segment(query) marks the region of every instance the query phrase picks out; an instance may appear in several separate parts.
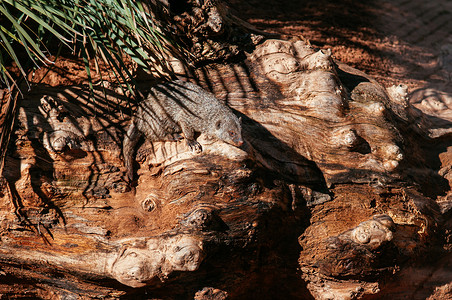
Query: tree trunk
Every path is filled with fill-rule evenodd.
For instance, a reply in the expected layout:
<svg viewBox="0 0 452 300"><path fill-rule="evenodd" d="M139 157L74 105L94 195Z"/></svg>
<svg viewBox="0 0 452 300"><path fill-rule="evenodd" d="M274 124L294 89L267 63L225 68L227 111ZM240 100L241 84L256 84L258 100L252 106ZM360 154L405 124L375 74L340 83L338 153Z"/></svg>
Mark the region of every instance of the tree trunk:
<svg viewBox="0 0 452 300"><path fill-rule="evenodd" d="M408 103L406 87L396 86L386 89L364 73L332 60L331 51L315 49L300 39L266 39L255 33L234 62L208 63L191 73L173 64L178 77L191 81L214 93L241 117L245 144L239 148L208 137L202 133L197 138L204 150L198 154L190 151L184 141L162 142L141 141L137 147L136 159L137 183L131 188L126 180L121 151L125 132L131 116L126 97L112 85L105 95L99 87L92 99L86 86L37 87L21 101L13 137L5 162L4 179L0 195L0 293L10 297L64 298L69 297L122 297L175 299L276 298L299 299L348 299L385 292L385 283L410 262L435 252L441 244L440 235L441 210L431 197L447 190L448 183L430 170L424 145L431 141L431 122ZM207 20L209 32L222 33L237 25L223 6L214 6L218 14ZM443 184L434 190L430 188L435 181ZM232 43L224 37L224 45Z"/></svg>

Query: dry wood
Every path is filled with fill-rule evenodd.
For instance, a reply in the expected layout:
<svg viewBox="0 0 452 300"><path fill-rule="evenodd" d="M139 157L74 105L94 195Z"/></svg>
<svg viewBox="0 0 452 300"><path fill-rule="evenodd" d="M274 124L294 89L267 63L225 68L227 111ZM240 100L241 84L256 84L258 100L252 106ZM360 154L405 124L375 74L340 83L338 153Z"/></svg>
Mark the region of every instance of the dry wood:
<svg viewBox="0 0 452 300"><path fill-rule="evenodd" d="M303 41L267 40L256 48L242 64L211 64L189 79L211 91L242 117L244 146L238 147L201 135L197 139L203 146L203 153L193 153L183 141L159 142L141 141L137 150L138 183L132 191L128 185L121 156L122 142L130 118L125 99L113 89L108 97L102 97L100 91L91 101L87 91L79 87L43 89L29 95L21 102L13 149L7 157L4 175L10 185L3 185L1 196L0 258L3 270L0 276L10 278L28 278L29 284L40 283L40 290L34 289L35 296L64 295L114 296L146 292L156 297L204 297L210 293L224 297L244 297L259 285L263 297L284 294L302 298L308 295L304 282L312 295L320 300L338 294L352 298L368 293L378 293L380 279L397 271L404 261L428 250L428 244L433 243L439 217L438 206L415 187L416 181L406 175L419 168L417 140L428 137L428 128L422 127L422 115L415 114L406 100L406 90L403 86L386 89L361 72L333 61L330 51L314 49ZM296 272L297 259L302 271L301 277ZM0 292L8 294L8 288L0 284ZM263 280L270 280L271 284L262 288ZM48 271L59 276L47 276Z"/></svg>

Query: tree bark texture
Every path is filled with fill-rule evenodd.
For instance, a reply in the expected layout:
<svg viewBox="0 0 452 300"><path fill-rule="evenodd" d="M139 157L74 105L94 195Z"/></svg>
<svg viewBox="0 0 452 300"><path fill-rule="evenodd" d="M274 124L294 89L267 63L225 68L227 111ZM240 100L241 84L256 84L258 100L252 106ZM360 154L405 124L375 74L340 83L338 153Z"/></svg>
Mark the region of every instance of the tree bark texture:
<svg viewBox="0 0 452 300"><path fill-rule="evenodd" d="M206 137L202 132L197 138L204 150L200 153L192 153L183 141L161 142L141 141L137 147L135 170L137 181L132 187L126 182L121 149L132 111L125 96L112 86L104 97L101 88L91 97L87 87L38 88L21 100L14 135L6 158L0 195L0 293L7 296L112 298L127 297L174 299L276 298L305 299L352 299L384 292L386 282L412 262L442 246L440 235L443 211L432 198L448 190L448 181L431 170L424 145L432 141L432 122L407 101L407 87L396 86L386 89L362 72L334 61L329 49L315 49L303 40L268 39L261 43L241 61L226 64L211 63L190 74L178 65L173 66L179 77L193 82L212 92L242 118L244 145L240 148Z"/></svg>

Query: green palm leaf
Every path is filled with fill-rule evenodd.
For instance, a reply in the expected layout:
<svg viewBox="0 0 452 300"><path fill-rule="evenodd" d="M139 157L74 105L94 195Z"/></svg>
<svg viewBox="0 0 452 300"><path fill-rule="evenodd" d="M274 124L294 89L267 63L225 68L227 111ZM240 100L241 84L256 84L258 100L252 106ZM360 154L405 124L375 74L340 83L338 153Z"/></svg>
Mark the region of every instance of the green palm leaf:
<svg viewBox="0 0 452 300"><path fill-rule="evenodd" d="M50 63L47 43L56 39L76 53L81 53L89 78L91 78L91 71L88 58L96 57L96 65L98 59L104 60L107 65L111 66L117 79L131 88L129 82L133 79L124 61L124 57L129 57L141 67L149 71L163 70L168 74L169 68L164 58L166 53L174 53L176 49L168 36L158 24L157 20L150 15L143 2L139 1L123 0L4 0L0 5L0 79L6 86L11 86L13 76L8 71L8 66L13 62L19 69L24 79L30 66ZM27 54L19 56L18 52Z"/></svg>

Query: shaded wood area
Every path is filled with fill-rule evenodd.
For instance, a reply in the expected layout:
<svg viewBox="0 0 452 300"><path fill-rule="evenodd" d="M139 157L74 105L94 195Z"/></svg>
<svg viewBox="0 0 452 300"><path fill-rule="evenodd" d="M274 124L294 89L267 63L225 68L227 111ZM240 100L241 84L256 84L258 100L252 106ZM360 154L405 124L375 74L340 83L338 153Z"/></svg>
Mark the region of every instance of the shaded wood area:
<svg viewBox="0 0 452 300"><path fill-rule="evenodd" d="M448 130L433 132L432 120L410 104L406 85L396 85L386 88L364 73L332 59L331 50L315 48L301 38L271 39L260 36L255 46L242 52L243 57L226 63L210 62L190 73L175 61L173 67L178 78L192 82L211 92L241 118L244 144L238 147L210 138L202 132L195 138L203 147L202 153L192 152L183 140L154 142L141 139L137 146L135 160L136 182L129 184L121 150L134 107L119 87L110 84L105 95L99 86L92 97L87 86L38 86L20 100L15 127L7 153L0 193L0 293L7 298L61 298L226 299L350 299L383 295L396 289L389 284L397 274L406 274L412 261L422 261L427 256L448 254L443 237L448 235L448 201L440 207L435 199L448 193L450 168L441 175L435 172L429 145L442 139L447 149Z"/></svg>

